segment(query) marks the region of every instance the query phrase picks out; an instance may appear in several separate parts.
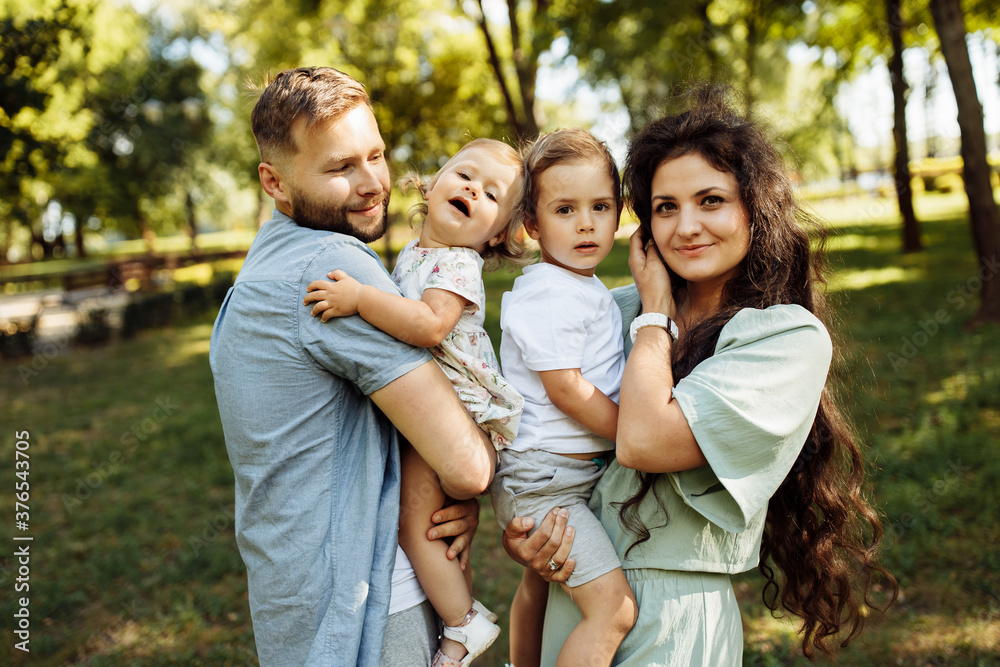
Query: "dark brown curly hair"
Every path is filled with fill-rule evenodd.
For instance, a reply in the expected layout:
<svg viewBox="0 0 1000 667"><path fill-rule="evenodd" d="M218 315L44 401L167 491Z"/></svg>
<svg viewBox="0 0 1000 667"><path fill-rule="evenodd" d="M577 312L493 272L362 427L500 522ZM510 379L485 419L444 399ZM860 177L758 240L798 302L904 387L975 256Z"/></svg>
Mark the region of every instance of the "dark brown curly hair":
<svg viewBox="0 0 1000 667"><path fill-rule="evenodd" d="M735 93L726 87L710 85L697 88L686 96L688 110L649 123L631 142L623 177L628 205L637 217L646 240L651 238L651 185L655 172L664 162L695 152L717 169L734 175L749 218L750 251L724 287L719 311L693 325L672 349L672 366L675 383L713 354L722 328L742 308L762 309L778 304L798 304L825 321L825 302L816 284L825 283L821 225L798 207L779 153L758 126L741 113L727 99ZM886 606L894 601L898 587L894 578L877 560L883 532L880 517L865 496L865 461L851 425L840 412L829 381L822 394L814 424L794 466L770 500L761 544L759 569L766 580L762 598L773 614L780 607L802 618L802 651L811 658L815 649L830 655L828 639L848 630L840 645L846 645L862 632L868 607L875 607L871 593L876 581L884 582L891 594ZM655 484L660 475L638 472L640 487L636 495L619 505L621 523L637 538L633 547L649 539L650 530L639 517L639 504L651 491L661 508ZM685 280L667 267L675 290L685 287ZM819 250L812 251L809 229L818 237Z"/></svg>

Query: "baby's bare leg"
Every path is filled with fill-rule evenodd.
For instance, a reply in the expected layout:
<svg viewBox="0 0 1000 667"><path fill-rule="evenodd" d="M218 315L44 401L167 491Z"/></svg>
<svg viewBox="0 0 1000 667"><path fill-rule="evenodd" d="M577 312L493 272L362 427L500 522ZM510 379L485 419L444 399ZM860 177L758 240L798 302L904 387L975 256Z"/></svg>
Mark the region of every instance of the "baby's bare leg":
<svg viewBox="0 0 1000 667"><path fill-rule="evenodd" d="M408 443L402 447L402 473L400 507L399 543L411 562L419 582L435 610L447 626L460 626L473 606L470 589L458 559L448 561L447 554L448 545L442 540L427 540L427 532L432 526L431 515L445 503L445 496L432 469ZM442 639L442 651L451 657L460 658L466 654L465 647L448 639Z"/></svg>
<svg viewBox="0 0 1000 667"><path fill-rule="evenodd" d="M581 611L583 618L564 643L557 661L557 667L577 667L581 666L606 667L610 664L620 644L637 620L638 608L634 595L621 568L617 568L597 578L574 588L565 587Z"/></svg>

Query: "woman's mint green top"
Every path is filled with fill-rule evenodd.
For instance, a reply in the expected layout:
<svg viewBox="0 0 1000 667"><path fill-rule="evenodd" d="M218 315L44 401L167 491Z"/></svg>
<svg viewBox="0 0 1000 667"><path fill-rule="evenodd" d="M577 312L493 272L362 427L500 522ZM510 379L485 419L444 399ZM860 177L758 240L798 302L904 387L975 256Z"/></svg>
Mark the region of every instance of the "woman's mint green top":
<svg viewBox="0 0 1000 667"><path fill-rule="evenodd" d="M743 309L722 328L714 354L677 383L673 392L709 465L697 469L661 475L656 487L668 513L669 524L651 492L639 507L644 525L653 529L651 539L624 555L636 538L619 524L617 508L610 504L630 498L638 487L637 473L613 464L597 486L590 505L611 537L626 569L641 568L728 573L743 572L756 566L768 502L794 464L812 426L831 360L833 347L827 330L815 316L798 305L777 305L763 310ZM623 314L626 355L631 351L627 330L641 307L635 285L612 290Z"/></svg>
<svg viewBox="0 0 1000 667"><path fill-rule="evenodd" d="M756 566L768 502L794 464L812 426L832 356L831 341L822 323L801 306L780 305L761 310L743 309L722 328L715 352L675 385L673 392L709 465L694 470L661 475L653 487L666 508L666 515L651 492L640 504L640 514L652 537L624 555L636 537L621 526L616 505L634 495L638 487L637 473L612 462L596 488L589 505L611 537L639 606L639 619L620 646L612 664L619 667L736 667L742 663L743 641L739 607L728 576ZM544 627L541 665L555 665L559 651L582 616L563 589L553 583L550 587ZM632 350L627 330L641 307L635 286L612 290L623 316L626 355Z"/></svg>

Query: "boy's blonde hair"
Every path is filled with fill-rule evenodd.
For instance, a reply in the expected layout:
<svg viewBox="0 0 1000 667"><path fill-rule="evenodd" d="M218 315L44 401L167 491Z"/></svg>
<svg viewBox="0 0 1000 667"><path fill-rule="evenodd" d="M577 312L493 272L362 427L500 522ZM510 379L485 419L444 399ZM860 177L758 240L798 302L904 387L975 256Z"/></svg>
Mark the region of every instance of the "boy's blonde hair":
<svg viewBox="0 0 1000 667"><path fill-rule="evenodd" d="M481 253L485 271L495 270L505 264L523 264L526 251L525 244L518 233L520 224L513 216L513 212L523 197L524 183L524 166L519 152L507 143L489 138L478 138L470 141L463 146L428 180L418 174L409 174L398 181L398 185L404 193L410 190L416 190L422 199L410 209L409 218L411 222L423 220L428 213L427 193L436 183L440 175L454 163L464 151L475 148L481 148L489 151L503 163L515 168L517 174L506 196L506 206L500 212L507 217L503 241L495 246L488 245Z"/></svg>
<svg viewBox="0 0 1000 667"><path fill-rule="evenodd" d="M620 214L622 207L621 181L618 169L613 157L605 142L598 139L590 132L582 129L562 129L541 135L523 149L525 174L525 183L524 190L512 214L517 226L523 226L525 222L535 219L538 193L538 181L544 172L555 165L580 161L591 161L605 169L612 180L616 207Z"/></svg>

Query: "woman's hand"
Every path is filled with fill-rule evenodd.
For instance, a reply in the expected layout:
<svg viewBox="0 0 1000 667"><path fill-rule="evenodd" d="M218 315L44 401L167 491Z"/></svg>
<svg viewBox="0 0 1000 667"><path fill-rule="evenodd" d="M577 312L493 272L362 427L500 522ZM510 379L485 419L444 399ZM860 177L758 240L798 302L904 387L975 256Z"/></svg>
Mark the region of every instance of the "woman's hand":
<svg viewBox="0 0 1000 667"><path fill-rule="evenodd" d="M537 531L529 537L528 533L535 522L532 518L516 517L509 523L503 534L503 545L509 556L518 563L535 571L547 581L566 582L575 567L575 560L568 557L573 542L574 528L567 526L568 514L566 509L556 508L547 514ZM558 566L554 570L549 562Z"/></svg>
<svg viewBox="0 0 1000 667"><path fill-rule="evenodd" d="M643 312L659 312L674 318L675 311L671 288L670 277L663 259L654 242L644 243L641 234L641 229L637 229L630 238L629 255L629 263L642 304Z"/></svg>
<svg viewBox="0 0 1000 667"><path fill-rule="evenodd" d="M479 502L477 497L462 501L457 501L437 511L432 515L431 520L435 525L427 531L427 539L432 540L450 537L455 537L447 552L447 559L454 560L457 556L463 571L467 568L469 560L472 541L477 530L479 519Z"/></svg>

